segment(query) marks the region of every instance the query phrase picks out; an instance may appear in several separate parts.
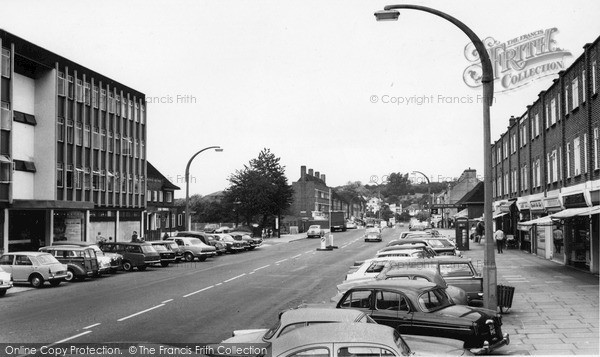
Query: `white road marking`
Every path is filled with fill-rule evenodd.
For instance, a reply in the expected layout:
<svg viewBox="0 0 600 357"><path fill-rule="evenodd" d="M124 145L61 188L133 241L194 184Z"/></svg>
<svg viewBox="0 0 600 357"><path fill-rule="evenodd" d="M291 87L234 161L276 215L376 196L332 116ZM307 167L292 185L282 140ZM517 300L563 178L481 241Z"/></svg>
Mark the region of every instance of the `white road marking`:
<svg viewBox="0 0 600 357"><path fill-rule="evenodd" d="M86 331L81 333L70 337L53 343L53 344L47 346L49 347L58 344L63 343L70 340L74 339L92 332L93 331Z"/></svg>
<svg viewBox="0 0 600 357"><path fill-rule="evenodd" d="M563 283L562 281L545 281L546 284L554 284Z"/></svg>
<svg viewBox="0 0 600 357"><path fill-rule="evenodd" d="M239 278L246 275L246 273L243 273L243 274L236 276L227 280L223 281L223 283L226 283L238 278Z"/></svg>
<svg viewBox="0 0 600 357"><path fill-rule="evenodd" d="M173 299L170 299L166 300L160 303L166 304L164 303L167 303L173 301Z"/></svg>
<svg viewBox="0 0 600 357"><path fill-rule="evenodd" d="M248 273L248 275L254 274L255 272L256 271L251 271L253 272Z"/></svg>
<svg viewBox="0 0 600 357"><path fill-rule="evenodd" d="M198 293L209 289L215 287L212 285L208 287L207 287L191 293L187 294L183 296L184 298Z"/></svg>
<svg viewBox="0 0 600 357"><path fill-rule="evenodd" d="M219 283L215 284L215 286L223 285L221 284L223 283Z"/></svg>
<svg viewBox="0 0 600 357"><path fill-rule="evenodd" d="M117 320L119 322L123 321L128 319L139 315L164 306L165 306L164 304L160 304L158 305L153 307L139 312L125 317Z"/></svg>
<svg viewBox="0 0 600 357"><path fill-rule="evenodd" d="M299 254L290 258L291 259L297 258L301 256L301 254Z"/></svg>
<svg viewBox="0 0 600 357"><path fill-rule="evenodd" d="M275 263L275 264L279 264L280 263L289 260L287 258L276 262Z"/></svg>
<svg viewBox="0 0 600 357"><path fill-rule="evenodd" d="M88 325L90 326L83 327L83 329L88 329L92 328L101 324L102 323L95 323L97 324Z"/></svg>
<svg viewBox="0 0 600 357"><path fill-rule="evenodd" d="M271 264L267 265L254 269L254 271L258 271L258 270L266 268L270 266L270 265Z"/></svg>
<svg viewBox="0 0 600 357"><path fill-rule="evenodd" d="M312 250L308 250L310 251L306 251L305 254L307 253L311 253L314 251Z"/></svg>

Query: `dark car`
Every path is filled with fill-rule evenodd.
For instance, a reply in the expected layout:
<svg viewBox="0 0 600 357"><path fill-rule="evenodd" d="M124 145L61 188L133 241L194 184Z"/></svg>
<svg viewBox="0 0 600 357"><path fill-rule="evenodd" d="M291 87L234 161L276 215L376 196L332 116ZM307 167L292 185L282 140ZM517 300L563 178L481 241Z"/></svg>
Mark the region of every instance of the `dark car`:
<svg viewBox="0 0 600 357"><path fill-rule="evenodd" d="M148 243L150 243L155 249L159 254L161 266L166 267L171 263L176 262L176 253L171 246L175 242L169 241L152 241Z"/></svg>
<svg viewBox="0 0 600 357"><path fill-rule="evenodd" d="M228 234L237 240L242 240L247 243L247 250L251 250L261 245L263 241L262 238L256 237L252 237L251 233L246 232L235 231L228 233Z"/></svg>
<svg viewBox="0 0 600 357"><path fill-rule="evenodd" d="M248 244L241 239L237 240L232 237L231 235L227 234L214 234L213 236L221 242L227 245L226 246L227 252L234 254L235 253L245 251Z"/></svg>
<svg viewBox="0 0 600 357"><path fill-rule="evenodd" d="M337 304L336 308L352 308L367 312L378 323L392 327L402 334L422 335L449 338L463 341L465 349L476 349L480 352L487 353L510 343L509 334L502 334L502 317L491 310L461 305L455 305L444 289L431 282L408 280L389 280L370 282L358 285L348 290Z"/></svg>
<svg viewBox="0 0 600 357"><path fill-rule="evenodd" d="M76 280L81 281L88 277L91 277L98 274L99 266L94 249L87 247L66 246L49 246L40 248L39 251L51 254L61 263L67 265L67 276L64 281L71 281Z"/></svg>
<svg viewBox="0 0 600 357"><path fill-rule="evenodd" d="M52 241L52 246L66 246L88 247L94 249L99 265L99 273L105 273L107 272L114 273L117 271L122 269L122 262L123 258L120 254L114 253L104 252L100 249L100 245L104 242L99 242L98 244L90 242L74 241Z"/></svg>
<svg viewBox="0 0 600 357"><path fill-rule="evenodd" d="M216 254L221 255L228 250L227 249L224 243L219 242L219 240L215 238L215 234L211 233L199 231L183 231L181 232L177 232L176 237L192 237L200 239L204 244L212 246L216 248Z"/></svg>
<svg viewBox="0 0 600 357"><path fill-rule="evenodd" d="M144 242L111 242L107 243L103 243L101 247L101 251L108 252L117 253L123 256L123 270L130 271L136 268L141 271L145 270L150 265L156 264L160 263L160 256L150 243Z"/></svg>

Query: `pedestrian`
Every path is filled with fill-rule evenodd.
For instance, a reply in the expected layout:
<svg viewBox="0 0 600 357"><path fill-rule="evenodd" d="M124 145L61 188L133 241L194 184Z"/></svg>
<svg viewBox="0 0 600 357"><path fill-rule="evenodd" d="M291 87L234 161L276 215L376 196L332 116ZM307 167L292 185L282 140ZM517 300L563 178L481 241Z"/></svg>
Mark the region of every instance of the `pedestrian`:
<svg viewBox="0 0 600 357"><path fill-rule="evenodd" d="M503 254L503 247L505 239L505 235L502 229L498 228L493 237L496 242L497 248L499 254Z"/></svg>
<svg viewBox="0 0 600 357"><path fill-rule="evenodd" d="M163 240L165 240L169 238L169 235L166 231L163 236Z"/></svg>
<svg viewBox="0 0 600 357"><path fill-rule="evenodd" d="M476 228L476 241L480 243L485 233L485 225L483 221L479 221Z"/></svg>
<svg viewBox="0 0 600 357"><path fill-rule="evenodd" d="M102 242L104 242L106 239L103 237L101 232L98 232L97 236L96 237L96 241L97 243Z"/></svg>
<svg viewBox="0 0 600 357"><path fill-rule="evenodd" d="M138 240L138 236L137 231L133 231L132 237L131 238L131 242L137 242Z"/></svg>
<svg viewBox="0 0 600 357"><path fill-rule="evenodd" d="M476 232L476 227L474 223L473 223L470 230L470 240L473 241L475 240Z"/></svg>
<svg viewBox="0 0 600 357"><path fill-rule="evenodd" d="M560 254L561 253L561 249L563 242L563 233L559 226L556 226L554 230L553 231L553 240L555 248L556 253Z"/></svg>

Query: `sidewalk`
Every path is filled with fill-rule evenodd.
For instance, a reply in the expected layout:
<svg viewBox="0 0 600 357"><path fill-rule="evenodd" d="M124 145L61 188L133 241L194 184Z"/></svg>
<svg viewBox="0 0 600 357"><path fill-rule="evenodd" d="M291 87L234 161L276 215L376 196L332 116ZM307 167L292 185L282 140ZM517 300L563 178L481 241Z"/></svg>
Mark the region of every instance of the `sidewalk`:
<svg viewBox="0 0 600 357"><path fill-rule="evenodd" d="M287 243L303 239L307 239L307 237L306 233L300 233L296 234L282 234L280 238L274 237L268 238L264 238L263 240L263 244L272 244Z"/></svg>
<svg viewBox="0 0 600 357"><path fill-rule="evenodd" d="M598 276L565 266L516 249L505 250L501 255L496 252L497 280L498 284L516 287L511 310L503 315L503 331L510 334L511 344L497 351L502 354L563 355L599 355L599 286ZM462 252L464 256L471 259L481 274L483 270L483 263L484 244L470 242L470 250Z"/></svg>

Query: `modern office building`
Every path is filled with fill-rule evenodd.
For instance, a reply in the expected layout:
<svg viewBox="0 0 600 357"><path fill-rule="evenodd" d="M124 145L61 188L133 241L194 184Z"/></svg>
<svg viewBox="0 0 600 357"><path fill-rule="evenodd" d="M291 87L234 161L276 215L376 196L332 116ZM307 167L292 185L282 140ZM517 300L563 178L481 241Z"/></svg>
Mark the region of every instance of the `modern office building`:
<svg viewBox="0 0 600 357"><path fill-rule="evenodd" d="M540 93L537 99L521 116L511 118L506 132L492 145L494 213L495 226L514 236L519 241L521 249L558 262L598 273L599 269L600 207L600 103L598 96L600 89L599 69L600 57L600 37L592 43L584 45L584 51L568 69L561 71L550 87Z"/></svg>
<svg viewBox="0 0 600 357"><path fill-rule="evenodd" d="M61 56L0 29L1 66L0 171L0 251L34 250L55 240L71 240L94 241L100 237L119 241L131 239L133 231L142 232L142 214L146 206L146 104L144 94Z"/></svg>

